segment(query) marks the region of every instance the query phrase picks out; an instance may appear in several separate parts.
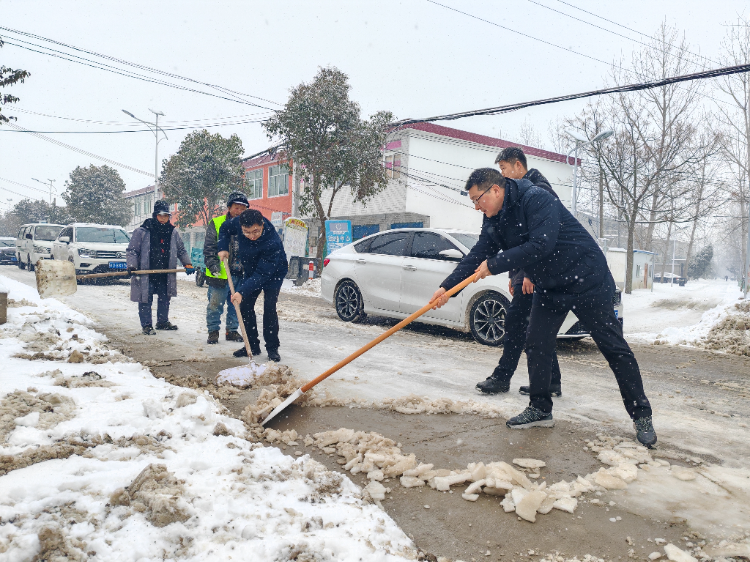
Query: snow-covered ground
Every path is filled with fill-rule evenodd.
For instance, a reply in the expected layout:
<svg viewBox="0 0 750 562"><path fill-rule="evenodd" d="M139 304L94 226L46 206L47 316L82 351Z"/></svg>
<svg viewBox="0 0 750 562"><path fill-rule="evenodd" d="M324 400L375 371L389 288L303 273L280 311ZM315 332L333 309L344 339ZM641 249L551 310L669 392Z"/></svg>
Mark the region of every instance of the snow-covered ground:
<svg viewBox="0 0 750 562"><path fill-rule="evenodd" d="M711 329L725 317L742 296L736 282L732 281L699 279L689 281L683 288L676 284L654 284L654 291L641 289L634 291L629 295L623 293L625 332L628 339L675 345L691 345L706 337Z"/></svg>
<svg viewBox="0 0 750 562"><path fill-rule="evenodd" d="M321 296L321 278L317 278L312 280L306 281L303 285L298 287L294 285L293 279L285 279L282 286L282 292L304 296L319 297Z"/></svg>
<svg viewBox="0 0 750 562"><path fill-rule="evenodd" d="M135 561L171 559L192 560L396 560L414 556L413 544L379 507L362 501L359 487L305 455L295 458L245 439L245 424L233 418L210 395L170 385L140 365L106 347L106 340L85 316L52 299L40 301L34 289L5 277L0 280L13 302L6 325L0 326L0 517L0 558L8 562L49 559Z"/></svg>

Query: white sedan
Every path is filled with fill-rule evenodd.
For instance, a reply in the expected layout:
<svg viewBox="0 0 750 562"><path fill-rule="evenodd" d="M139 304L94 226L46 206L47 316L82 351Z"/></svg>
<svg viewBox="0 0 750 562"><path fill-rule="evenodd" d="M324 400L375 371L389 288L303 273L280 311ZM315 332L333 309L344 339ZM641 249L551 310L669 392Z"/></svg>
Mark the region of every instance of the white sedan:
<svg viewBox="0 0 750 562"><path fill-rule="evenodd" d="M323 298L334 305L338 315L345 322L360 321L368 314L402 319L423 307L430 299L433 293L478 240L478 234L463 231L425 228L391 230L372 235L331 253L325 260L321 280ZM471 333L478 342L485 345L497 346L502 344L505 336L505 315L512 296L508 293L508 274L499 274L470 285L440 309L432 310L420 317L419 322L444 326ZM557 337L570 338L581 338L588 335L578 322L576 317L570 312ZM618 292L612 301L621 319L621 303Z"/></svg>

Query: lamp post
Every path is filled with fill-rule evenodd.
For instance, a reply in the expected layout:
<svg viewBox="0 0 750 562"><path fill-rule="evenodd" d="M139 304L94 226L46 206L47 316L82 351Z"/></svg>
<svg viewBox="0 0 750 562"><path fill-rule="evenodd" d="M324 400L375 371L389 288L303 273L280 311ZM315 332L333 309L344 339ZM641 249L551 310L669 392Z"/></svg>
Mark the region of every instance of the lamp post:
<svg viewBox="0 0 750 562"><path fill-rule="evenodd" d="M52 199L54 192L55 194L53 183L53 182L57 180L49 179L48 180L49 184L46 182L33 178L31 179L44 185L49 189L50 193L50 206L52 203Z"/></svg>
<svg viewBox="0 0 750 562"><path fill-rule="evenodd" d="M572 212L573 216L576 216L577 206L577 181L578 159L578 153L579 149L595 142L599 142L609 137L615 133L611 130L604 131L598 134L591 140L577 132L572 130L566 130L567 133L576 140L575 147L566 155L566 164L571 165L569 161L571 153L574 153L574 162L572 165L574 168L574 174L571 201ZM602 219L600 216L600 222Z"/></svg>
<svg viewBox="0 0 750 562"><path fill-rule="evenodd" d="M151 131L155 134L156 141L155 146L155 173L154 196L154 201L158 200L159 196L158 181L158 144L161 140L158 135L160 131L168 141L168 137L163 129L158 126L158 120L160 116L164 116L163 112L153 110L149 108L148 110L155 114L155 122L153 123L145 121L137 117L130 112L123 109L123 112L134 119L147 125Z"/></svg>

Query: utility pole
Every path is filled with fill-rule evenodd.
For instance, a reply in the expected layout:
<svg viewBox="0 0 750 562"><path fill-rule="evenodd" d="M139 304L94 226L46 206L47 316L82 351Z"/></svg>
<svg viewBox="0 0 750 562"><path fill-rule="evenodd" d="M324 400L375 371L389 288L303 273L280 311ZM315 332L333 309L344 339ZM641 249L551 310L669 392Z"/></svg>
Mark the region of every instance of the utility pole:
<svg viewBox="0 0 750 562"><path fill-rule="evenodd" d="M147 125L151 131L155 134L155 158L154 191L154 202L159 199L158 172L158 145L161 139L159 139L159 131L163 134L165 139L169 140L165 132L165 131L158 126L158 120L160 116L164 116L163 112L154 110L149 108L148 110L155 114L155 122L153 123L145 121L137 117L130 112L123 109L122 111L129 116Z"/></svg>
<svg viewBox="0 0 750 562"><path fill-rule="evenodd" d="M48 179L49 184L46 184L48 183L34 178L31 179L44 185L49 189L50 203L51 206L52 204L52 200L53 194L57 193L55 192L53 184L56 180L50 179Z"/></svg>

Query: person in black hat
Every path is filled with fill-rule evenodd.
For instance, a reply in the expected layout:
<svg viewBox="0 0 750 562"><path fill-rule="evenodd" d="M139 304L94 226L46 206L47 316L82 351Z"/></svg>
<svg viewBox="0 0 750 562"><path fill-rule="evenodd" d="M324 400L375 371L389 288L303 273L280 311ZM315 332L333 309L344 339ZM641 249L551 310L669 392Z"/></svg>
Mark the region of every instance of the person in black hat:
<svg viewBox="0 0 750 562"><path fill-rule="evenodd" d="M179 235L170 221L169 205L166 201L160 200L155 202L152 218L148 219L134 231L127 250L127 258L128 272L132 274L135 270L175 269L179 258L189 276L194 272L189 256ZM176 273L135 275L131 277L131 301L139 302L139 314L143 335L156 335L152 322L152 310L153 296L158 295L157 319L156 330L176 330L178 327L168 321L170 298L177 295Z"/></svg>
<svg viewBox="0 0 750 562"><path fill-rule="evenodd" d="M264 295L263 335L269 360L279 362L280 358L278 351L280 345L279 336L279 324L276 306L283 281L288 271L288 262L282 242L271 222L255 209L248 209L237 218L224 222L220 229L218 245L220 259L228 258L231 237L236 236L238 240L238 257L242 264L243 274L241 282L235 287L236 292L231 298L232 302L240 304L242 316L253 356L260 353L260 344L254 307L256 301L262 291ZM233 353L237 357L247 356L247 352L244 347Z"/></svg>
<svg viewBox="0 0 750 562"><path fill-rule="evenodd" d="M220 229L224 222L237 217L250 207L247 198L242 192L234 192L227 198L227 213L212 219L207 227L203 252L206 268L205 275L208 286L208 302L206 316L208 335L207 344L217 344L219 340L221 322L224 306L229 297L228 275L232 275L232 281L235 287L239 284L242 278L242 265L238 257L238 245L237 236L232 236L229 243L229 273L218 257L218 241ZM243 342L242 336L237 332L239 324L234 305L227 304L226 324L226 341Z"/></svg>

